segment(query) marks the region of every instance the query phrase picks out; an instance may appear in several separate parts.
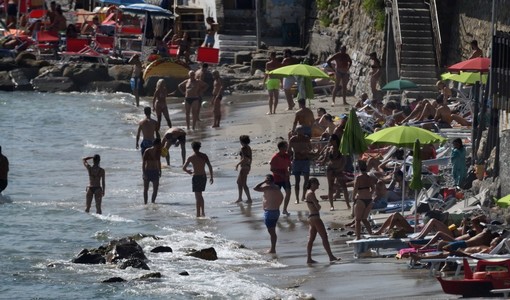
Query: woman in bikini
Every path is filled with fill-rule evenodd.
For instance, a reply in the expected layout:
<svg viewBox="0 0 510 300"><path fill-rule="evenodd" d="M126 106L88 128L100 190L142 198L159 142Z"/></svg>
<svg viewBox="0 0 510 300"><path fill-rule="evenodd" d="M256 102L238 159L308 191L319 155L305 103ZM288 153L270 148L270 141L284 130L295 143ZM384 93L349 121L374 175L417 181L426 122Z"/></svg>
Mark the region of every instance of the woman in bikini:
<svg viewBox="0 0 510 300"><path fill-rule="evenodd" d="M345 165L345 160L339 150L339 138L335 135L331 135L329 141L329 145L327 149L325 154L323 163L327 164L326 165L326 173L328 184L328 197L330 204L330 210L333 211L334 209L334 205L333 203L334 199L333 195L340 186L342 189L347 206L348 209L352 209L349 202L349 195L346 183L343 177L343 173Z"/></svg>
<svg viewBox="0 0 510 300"><path fill-rule="evenodd" d="M158 125L158 131L161 126L162 114L165 118L167 122L168 127L171 128L172 124L170 119L167 105L166 101L166 97L168 93L164 79L159 79L156 85L156 89L154 93L153 102L153 109L156 113Z"/></svg>
<svg viewBox="0 0 510 300"><path fill-rule="evenodd" d="M329 261L336 261L341 259L335 257L332 253L328 239L328 236L323 222L320 217L320 213L319 212L321 207L315 194L315 192L319 186L319 182L317 178L313 177L308 180L307 186L307 190L305 198L309 212L308 218L309 228L309 238L307 246L307 264L316 263L311 257L311 253L314 241L318 232L322 240L324 248L329 256Z"/></svg>
<svg viewBox="0 0 510 300"><path fill-rule="evenodd" d="M102 198L105 193L105 173L104 169L99 166L100 162L100 156L97 154L92 157L86 157L82 159L83 163L87 170L89 174L89 184L86 190L86 208L85 212L89 212L91 207L92 199L95 198L96 210L97 214L102 214L101 206ZM91 167L88 161L88 160L93 159L93 164Z"/></svg>
<svg viewBox="0 0 510 300"><path fill-rule="evenodd" d="M250 145L250 139L248 135L241 135L239 139L241 144L240 159L241 159L236 166L236 172L240 166L239 174L237 180L238 189L239 195L236 203L242 202L242 193L244 189L247 197L247 203L251 203L252 201L247 183L247 177L249 173L251 168L252 156L252 151Z"/></svg>
<svg viewBox="0 0 510 300"><path fill-rule="evenodd" d="M381 70L381 63L379 59L377 58L377 54L376 52L372 52L369 56L371 61L372 61L371 70L369 74L370 76L370 85L372 94L372 98L375 98L377 91L377 84L379 81L382 73Z"/></svg>
<svg viewBox="0 0 510 300"><path fill-rule="evenodd" d="M373 234L372 233L371 227L368 221L368 216L372 207L372 196L375 189L375 179L367 174L367 166L365 161L358 161L358 166L361 172L354 180L353 199L355 199L354 209L355 223L355 227L356 239L361 239L361 222L364 224L369 234Z"/></svg>

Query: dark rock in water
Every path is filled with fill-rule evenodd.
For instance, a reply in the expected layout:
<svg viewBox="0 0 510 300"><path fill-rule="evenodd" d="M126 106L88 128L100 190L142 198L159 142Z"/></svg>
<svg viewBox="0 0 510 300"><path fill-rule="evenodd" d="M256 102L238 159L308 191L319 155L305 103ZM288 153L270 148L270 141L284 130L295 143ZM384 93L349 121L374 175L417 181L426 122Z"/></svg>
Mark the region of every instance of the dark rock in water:
<svg viewBox="0 0 510 300"><path fill-rule="evenodd" d="M183 271L179 273L179 275L184 276L189 276L189 273L187 271Z"/></svg>
<svg viewBox="0 0 510 300"><path fill-rule="evenodd" d="M131 258L121 263L119 266L120 269L125 269L129 267L142 269L146 270L150 270L150 269L146 263L142 260L138 258Z"/></svg>
<svg viewBox="0 0 510 300"><path fill-rule="evenodd" d="M149 273L142 276L138 278L138 280L142 280L154 278L161 278L162 276L160 272L152 272L154 273Z"/></svg>
<svg viewBox="0 0 510 300"><path fill-rule="evenodd" d="M172 252L173 252L172 248L168 246L158 246L151 250L152 254L153 253Z"/></svg>
<svg viewBox="0 0 510 300"><path fill-rule="evenodd" d="M38 68L18 68L20 69L15 69L11 71L9 73L16 87L16 90L22 90L24 91L33 90L32 83L31 85L31 80L35 78L38 74L39 70Z"/></svg>
<svg viewBox="0 0 510 300"><path fill-rule="evenodd" d="M71 78L78 86L85 86L89 83L93 81L107 81L111 79L108 74L108 70L105 66L98 64L89 63L87 64L71 64L64 68L63 76Z"/></svg>
<svg viewBox="0 0 510 300"><path fill-rule="evenodd" d="M86 264L105 264L106 260L101 253L99 253L85 249L79 253L77 257L73 258L72 261L73 263Z"/></svg>
<svg viewBox="0 0 510 300"><path fill-rule="evenodd" d="M117 260L124 259L137 258L141 260L145 260L147 259L140 245L135 241L129 238L123 238L123 239L111 241L106 247L106 252L112 254L112 262L115 262Z"/></svg>
<svg viewBox="0 0 510 300"><path fill-rule="evenodd" d="M83 92L100 91L104 92L113 93L118 92L131 93L131 88L130 84L126 81L93 81L95 82L91 82L84 86L79 88Z"/></svg>
<svg viewBox="0 0 510 300"><path fill-rule="evenodd" d="M35 90L42 92L67 92L75 90L75 83L68 77L37 77L32 80L32 84Z"/></svg>
<svg viewBox="0 0 510 300"><path fill-rule="evenodd" d="M108 69L108 73L110 77L114 80L122 80L129 81L132 75L132 70L134 68L130 65L114 65Z"/></svg>
<svg viewBox="0 0 510 300"><path fill-rule="evenodd" d="M209 247L211 248L208 248L192 252L186 255L202 259L207 260L213 261L218 259L217 254L214 248L213 247Z"/></svg>
<svg viewBox="0 0 510 300"><path fill-rule="evenodd" d="M11 78L8 71L0 71L0 90L5 91L12 91L15 89L15 85Z"/></svg>
<svg viewBox="0 0 510 300"><path fill-rule="evenodd" d="M108 279L107 279L101 282L104 283L111 283L123 282L127 281L120 277L113 277Z"/></svg>

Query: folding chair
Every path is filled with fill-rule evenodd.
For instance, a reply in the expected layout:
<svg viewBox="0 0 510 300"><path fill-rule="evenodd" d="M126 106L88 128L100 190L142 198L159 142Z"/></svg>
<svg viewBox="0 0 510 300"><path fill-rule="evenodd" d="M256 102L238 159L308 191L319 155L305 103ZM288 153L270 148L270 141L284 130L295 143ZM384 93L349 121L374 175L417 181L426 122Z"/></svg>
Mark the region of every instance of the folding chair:
<svg viewBox="0 0 510 300"><path fill-rule="evenodd" d="M91 41L87 38L67 38L66 41L66 51L61 52L58 54L62 57L62 61L65 62L69 61L70 58L75 57L80 57L83 51L85 51L87 46L89 46L90 42Z"/></svg>
<svg viewBox="0 0 510 300"><path fill-rule="evenodd" d="M36 42L35 46L37 53L37 55L40 59L44 55L51 55L55 57L57 56L57 52L58 46L60 39L58 32L48 31L44 31L42 30L37 32L36 37Z"/></svg>

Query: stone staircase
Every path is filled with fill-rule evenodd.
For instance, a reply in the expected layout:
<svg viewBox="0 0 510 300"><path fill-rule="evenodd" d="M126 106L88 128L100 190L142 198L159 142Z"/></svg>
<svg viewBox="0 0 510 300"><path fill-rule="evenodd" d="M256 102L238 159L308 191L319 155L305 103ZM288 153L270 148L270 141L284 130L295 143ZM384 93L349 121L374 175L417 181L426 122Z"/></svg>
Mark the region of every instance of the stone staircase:
<svg viewBox="0 0 510 300"><path fill-rule="evenodd" d="M256 39L256 26L254 12L253 10L224 10L224 23L220 30L219 36L220 60L220 64L230 64L234 63L235 53L241 51L253 51L257 50Z"/></svg>
<svg viewBox="0 0 510 300"><path fill-rule="evenodd" d="M407 95L410 98L415 98L418 93L427 98L434 98L439 94L435 85L438 79L438 70L436 60L431 20L429 7L425 4L423 0L398 0L398 10L402 43L400 62L400 78L412 81L419 86L419 90L409 91Z"/></svg>

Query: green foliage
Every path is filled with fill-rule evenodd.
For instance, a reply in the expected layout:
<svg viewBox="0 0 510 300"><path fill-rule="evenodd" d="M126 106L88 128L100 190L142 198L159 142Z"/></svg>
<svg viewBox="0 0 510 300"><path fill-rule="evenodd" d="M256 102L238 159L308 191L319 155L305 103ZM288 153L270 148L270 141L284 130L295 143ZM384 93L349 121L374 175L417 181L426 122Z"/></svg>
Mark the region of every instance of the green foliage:
<svg viewBox="0 0 510 300"><path fill-rule="evenodd" d="M330 15L323 15L319 17L320 24L325 27L328 27L331 23L332 21L330 17L328 16Z"/></svg>
<svg viewBox="0 0 510 300"><path fill-rule="evenodd" d="M330 17L331 12L339 6L340 2L340 0L317 0L316 2L319 15L319 20L322 26L327 27L331 24L332 21Z"/></svg>
<svg viewBox="0 0 510 300"><path fill-rule="evenodd" d="M375 22L375 27L376 29L381 31L384 29L385 17L385 7L384 0L363 0L362 5L363 9L374 18Z"/></svg>

